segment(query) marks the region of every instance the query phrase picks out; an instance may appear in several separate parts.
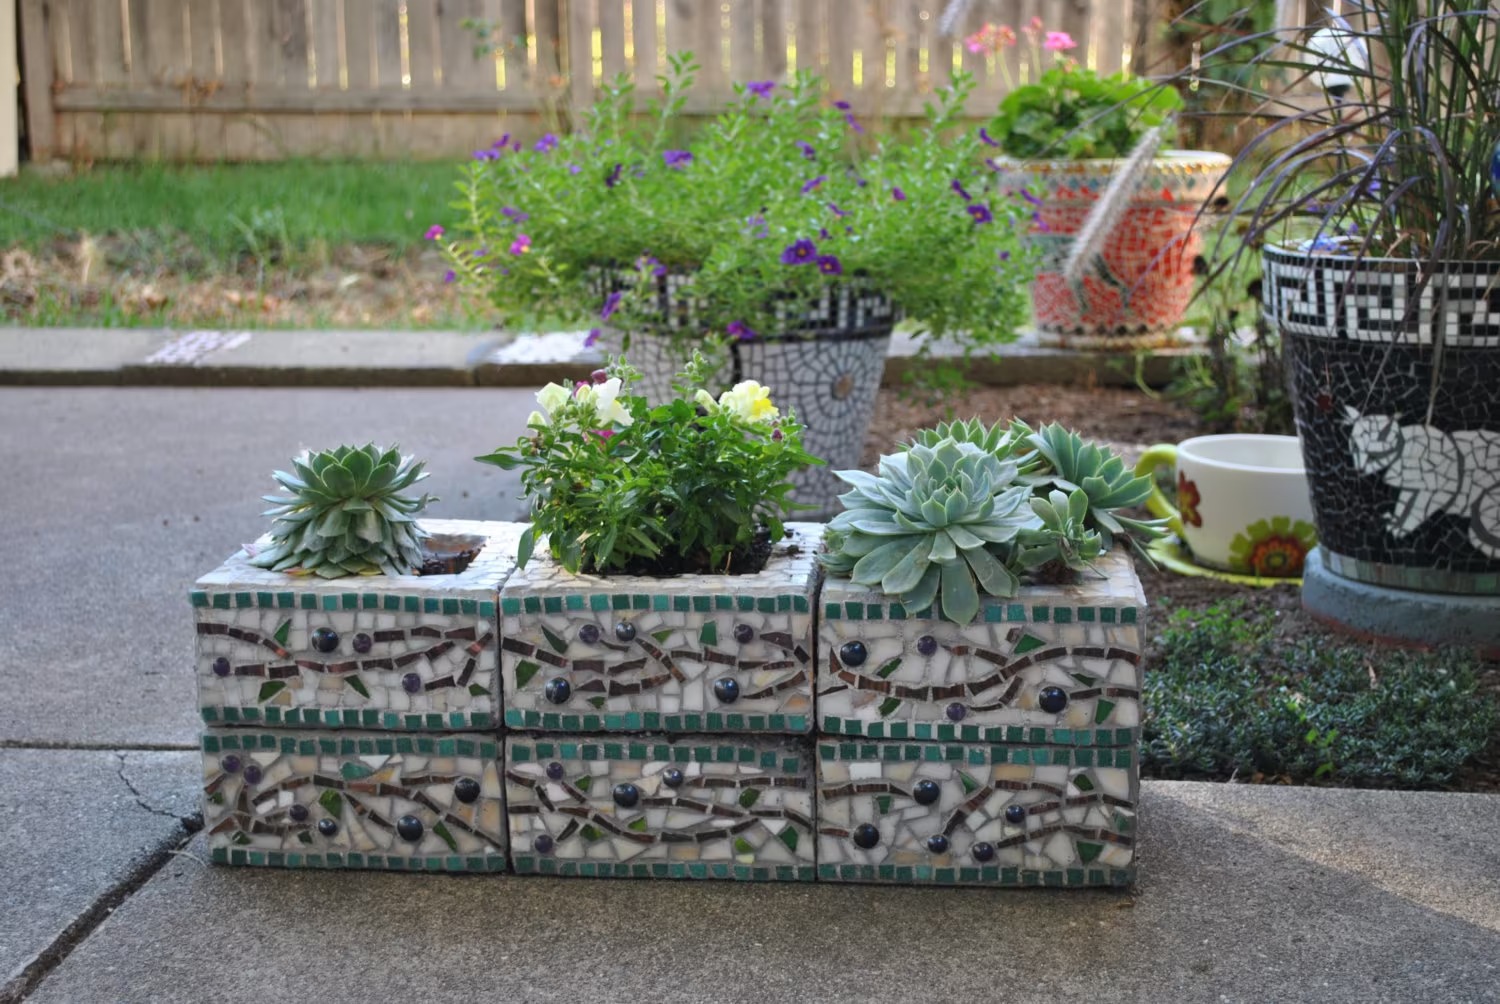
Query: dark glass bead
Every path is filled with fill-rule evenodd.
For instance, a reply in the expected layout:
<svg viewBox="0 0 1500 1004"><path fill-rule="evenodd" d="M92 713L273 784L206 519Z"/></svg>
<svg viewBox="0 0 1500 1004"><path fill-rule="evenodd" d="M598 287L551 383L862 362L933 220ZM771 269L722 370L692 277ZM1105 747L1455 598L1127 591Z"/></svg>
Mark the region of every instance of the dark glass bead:
<svg viewBox="0 0 1500 1004"><path fill-rule="evenodd" d="M678 788L683 784L685 779L682 771L677 768L673 767L666 769L663 773L663 783L670 788Z"/></svg>
<svg viewBox="0 0 1500 1004"><path fill-rule="evenodd" d="M640 800L640 789L633 783L625 782L615 785L612 794L615 803L622 808L633 808Z"/></svg>
<svg viewBox="0 0 1500 1004"><path fill-rule="evenodd" d="M950 844L948 836L942 834L935 834L928 838L927 843L927 848L931 853L938 854L945 854L949 849Z"/></svg>
<svg viewBox="0 0 1500 1004"><path fill-rule="evenodd" d="M987 862L993 859L995 855L995 849L992 844L985 842L980 842L973 845L971 852L976 861L983 862Z"/></svg>
<svg viewBox="0 0 1500 1004"><path fill-rule="evenodd" d="M1013 825L1021 825L1025 820L1027 812L1024 806L1017 804L1013 804L1006 807L1005 812L1005 818L1007 822Z"/></svg>
<svg viewBox="0 0 1500 1004"><path fill-rule="evenodd" d="M636 630L634 625L628 622L623 621L616 624L614 628L614 632L617 639L621 642L627 643L633 640L636 635Z"/></svg>
<svg viewBox="0 0 1500 1004"><path fill-rule="evenodd" d="M396 822L396 829L398 836L407 841L415 843L422 838L425 828L421 820L414 815L404 815Z"/></svg>
<svg viewBox="0 0 1500 1004"><path fill-rule="evenodd" d="M713 689L716 698L723 703L733 703L739 698L739 684L735 679L725 677L714 682Z"/></svg>
<svg viewBox="0 0 1500 1004"><path fill-rule="evenodd" d="M571 686L566 679L560 677L549 680L544 686L544 698L552 704L562 704L567 702L571 695Z"/></svg>
<svg viewBox="0 0 1500 1004"><path fill-rule="evenodd" d="M546 766L546 774L549 779L555 781L561 781L565 775L565 771L563 765L559 762L553 761Z"/></svg>
<svg viewBox="0 0 1500 1004"><path fill-rule="evenodd" d="M594 624L585 624L578 630L578 638L583 644L590 645L594 645L599 641L600 633L598 626Z"/></svg>
<svg viewBox="0 0 1500 1004"><path fill-rule="evenodd" d="M554 840L550 835L543 833L535 837L533 841L533 848L536 852L545 854L551 852L554 846Z"/></svg>
<svg viewBox="0 0 1500 1004"><path fill-rule="evenodd" d="M222 769L227 773L236 773L241 769L242 761L238 755L230 754L223 757L220 762Z"/></svg>
<svg viewBox="0 0 1500 1004"><path fill-rule="evenodd" d="M373 644L371 636L365 633L360 633L355 635L352 641L352 646L355 652L361 654L366 654L370 652Z"/></svg>
<svg viewBox="0 0 1500 1004"><path fill-rule="evenodd" d="M402 675L401 684L403 690L409 694L417 694L422 690L423 684L419 674L413 672Z"/></svg>
<svg viewBox="0 0 1500 1004"><path fill-rule="evenodd" d="M736 641L741 644L747 644L754 639L755 633L752 627L747 624L739 624L734 627L733 634Z"/></svg>
<svg viewBox="0 0 1500 1004"><path fill-rule="evenodd" d="M322 818L317 825L318 831L325 837L331 838L336 835L339 829L339 825L337 821L331 818Z"/></svg>
<svg viewBox="0 0 1500 1004"><path fill-rule="evenodd" d="M318 651L325 654L334 652L339 647L339 634L331 628L321 627L314 630L311 635L311 644Z"/></svg>
<svg viewBox="0 0 1500 1004"><path fill-rule="evenodd" d="M465 804L470 804L476 801L481 793L481 787L478 781L472 778L464 777L455 782L454 794L458 801Z"/></svg>
<svg viewBox="0 0 1500 1004"><path fill-rule="evenodd" d="M252 762L245 765L242 772L242 776L247 783L254 784L259 783L263 776L261 766Z"/></svg>
<svg viewBox="0 0 1500 1004"><path fill-rule="evenodd" d="M851 666L860 666L867 660L868 655L866 647L862 642L856 640L844 643L839 650L839 658L844 665Z"/></svg>
<svg viewBox="0 0 1500 1004"><path fill-rule="evenodd" d="M945 710L946 715L949 720L954 722L958 722L964 719L967 713L967 709L962 703L950 703Z"/></svg>
<svg viewBox="0 0 1500 1004"><path fill-rule="evenodd" d="M863 823L853 829L852 838L856 846L867 850L876 846L880 840L880 833L877 827L869 823Z"/></svg>
<svg viewBox="0 0 1500 1004"><path fill-rule="evenodd" d="M295 822L305 822L310 815L307 805L300 804L293 804L289 809L288 814L290 819Z"/></svg>
<svg viewBox="0 0 1500 1004"><path fill-rule="evenodd" d="M929 779L921 779L913 787L913 798L920 805L929 805L935 803L939 799L941 792L940 786L935 782Z"/></svg>
<svg viewBox="0 0 1500 1004"><path fill-rule="evenodd" d="M1042 710L1048 713L1059 713L1064 710L1068 702L1068 695L1061 687L1050 686L1042 689L1039 695L1039 705Z"/></svg>
<svg viewBox="0 0 1500 1004"><path fill-rule="evenodd" d="M227 677L231 671L231 665L229 660L225 657L216 657L212 665L212 670L215 675L221 677Z"/></svg>
<svg viewBox="0 0 1500 1004"><path fill-rule="evenodd" d="M924 635L919 638L917 642L917 650L923 657L929 657L935 654L938 648L938 644L935 638L930 635Z"/></svg>

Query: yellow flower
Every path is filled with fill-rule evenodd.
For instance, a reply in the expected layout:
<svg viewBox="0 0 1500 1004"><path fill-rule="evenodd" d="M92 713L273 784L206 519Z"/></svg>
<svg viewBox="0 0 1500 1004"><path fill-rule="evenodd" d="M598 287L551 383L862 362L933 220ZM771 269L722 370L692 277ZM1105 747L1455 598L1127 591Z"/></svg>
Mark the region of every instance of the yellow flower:
<svg viewBox="0 0 1500 1004"><path fill-rule="evenodd" d="M772 421L779 417L779 410L770 402L770 390L753 380L739 382L730 390L721 395L718 403L720 407L731 411L738 417L748 422L765 423Z"/></svg>

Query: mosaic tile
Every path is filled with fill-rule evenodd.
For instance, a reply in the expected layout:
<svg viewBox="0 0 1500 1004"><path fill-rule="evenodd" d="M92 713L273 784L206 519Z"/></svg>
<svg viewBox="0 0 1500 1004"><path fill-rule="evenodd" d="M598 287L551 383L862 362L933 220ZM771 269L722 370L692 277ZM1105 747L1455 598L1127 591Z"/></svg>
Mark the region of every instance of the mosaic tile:
<svg viewBox="0 0 1500 1004"><path fill-rule="evenodd" d="M492 872L505 870L506 830L503 816L500 744L493 735L397 736L355 732L265 731L210 729L203 735L204 825L212 858L217 863L272 866Z"/></svg>
<svg viewBox="0 0 1500 1004"><path fill-rule="evenodd" d="M932 611L906 611L888 598L840 578L829 578L822 588L817 677L819 731L854 736L998 742L1018 741L1099 744L1133 743L1140 719L1142 637L1139 623L1145 600L1129 556L1117 550L1095 563L1099 573L1073 585L1026 587L1015 600L991 600L968 626L922 616Z"/></svg>
<svg viewBox="0 0 1500 1004"><path fill-rule="evenodd" d="M822 525L789 523L790 538L777 543L768 565L756 575L658 578L569 575L539 548L528 566L512 574L501 591L501 665L508 727L570 731L659 729L670 732L806 732L812 720L813 611L820 574L815 558Z"/></svg>
<svg viewBox="0 0 1500 1004"><path fill-rule="evenodd" d="M817 743L818 801L818 876L820 880L969 885L1124 886L1135 880L1136 808L1139 784L1133 751L963 744L906 744L895 742L836 742L824 739ZM1078 753L1099 753L1113 765L1079 764Z"/></svg>
<svg viewBox="0 0 1500 1004"><path fill-rule="evenodd" d="M521 524L431 519L423 523L432 533L484 535L489 542L463 574L444 576L371 576L329 580L271 572L249 566L243 550L197 582L191 597L196 621L196 669L200 708L206 723L301 727L354 727L408 730L444 730L495 727L500 718L496 593L513 566Z"/></svg>
<svg viewBox="0 0 1500 1004"><path fill-rule="evenodd" d="M813 774L810 748L804 740L773 738L560 735L506 738L506 794L511 846L516 872L593 877L713 878L752 880L812 880L815 860Z"/></svg>

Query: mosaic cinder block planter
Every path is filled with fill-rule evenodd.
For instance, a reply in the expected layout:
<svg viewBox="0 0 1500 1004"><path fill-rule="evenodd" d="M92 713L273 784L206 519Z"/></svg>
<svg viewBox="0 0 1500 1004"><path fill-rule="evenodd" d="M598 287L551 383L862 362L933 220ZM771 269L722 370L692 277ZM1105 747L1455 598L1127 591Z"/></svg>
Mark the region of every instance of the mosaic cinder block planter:
<svg viewBox="0 0 1500 1004"><path fill-rule="evenodd" d="M506 799L515 872L571 876L767 880L811 880L814 876L814 807L811 757L804 741L777 738L733 739L722 736L666 737L509 737L506 741Z"/></svg>
<svg viewBox="0 0 1500 1004"><path fill-rule="evenodd" d="M1097 575L1087 575L1078 585L1026 587L1011 601L988 598L977 618L967 626L931 617L931 611L906 611L901 604L843 579L830 577L822 587L817 678L819 731L826 734L899 739L1110 745L1133 743L1140 720L1142 591L1129 557L1117 550L1096 562Z"/></svg>
<svg viewBox="0 0 1500 1004"><path fill-rule="evenodd" d="M823 527L818 524L788 524L789 538L776 543L765 569L753 575L656 578L569 575L540 548L525 569L516 570L501 589L501 662L507 727L572 732L617 731L805 733L811 729L814 628L813 606L821 574L815 559Z"/></svg>
<svg viewBox="0 0 1500 1004"><path fill-rule="evenodd" d="M818 874L819 880L1009 886L1125 886L1134 883L1138 770L1133 747L1112 748L845 741L818 741Z"/></svg>
<svg viewBox="0 0 1500 1004"><path fill-rule="evenodd" d="M208 724L435 730L494 728L499 719L496 601L500 585L512 570L521 524L428 519L422 525L435 534L481 534L488 542L467 569L458 575L354 577L330 580L272 572L250 566L243 550L197 582L191 597L196 617L196 668L201 714Z"/></svg>
<svg viewBox="0 0 1500 1004"><path fill-rule="evenodd" d="M476 872L503 872L506 862L499 741L491 735L425 735L210 728L202 738L204 778L204 823L213 862L236 865Z"/></svg>

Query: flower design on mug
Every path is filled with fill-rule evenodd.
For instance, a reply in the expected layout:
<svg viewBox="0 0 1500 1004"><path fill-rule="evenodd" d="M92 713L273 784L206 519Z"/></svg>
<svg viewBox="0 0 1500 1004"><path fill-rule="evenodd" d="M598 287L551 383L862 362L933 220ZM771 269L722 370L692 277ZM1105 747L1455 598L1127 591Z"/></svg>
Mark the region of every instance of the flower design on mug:
<svg viewBox="0 0 1500 1004"><path fill-rule="evenodd" d="M1202 520L1198 508L1202 501L1200 492L1195 482L1188 479L1184 473L1178 472L1177 497L1178 508L1182 522L1186 525L1202 527Z"/></svg>
<svg viewBox="0 0 1500 1004"><path fill-rule="evenodd" d="M1264 577L1295 577L1301 575L1306 554L1316 543L1316 530L1309 523L1286 516L1278 516L1271 519L1257 521L1235 536L1230 548L1231 567L1237 571Z"/></svg>

